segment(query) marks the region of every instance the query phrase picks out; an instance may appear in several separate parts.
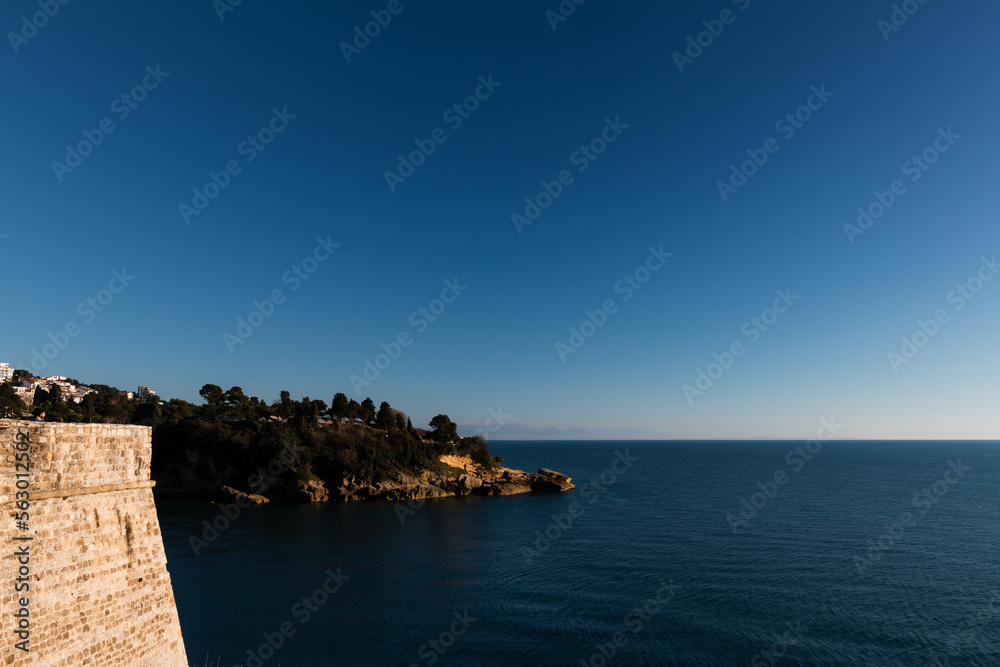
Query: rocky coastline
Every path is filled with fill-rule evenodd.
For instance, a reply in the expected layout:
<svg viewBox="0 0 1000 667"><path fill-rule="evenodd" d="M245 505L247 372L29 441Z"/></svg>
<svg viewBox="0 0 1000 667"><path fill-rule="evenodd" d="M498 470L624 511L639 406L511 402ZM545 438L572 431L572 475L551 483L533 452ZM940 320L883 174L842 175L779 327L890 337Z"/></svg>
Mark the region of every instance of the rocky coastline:
<svg viewBox="0 0 1000 667"><path fill-rule="evenodd" d="M440 459L441 471L424 470L418 474L398 473L394 479L375 482L347 474L332 482L319 479L304 480L294 476L282 476L267 484L250 484L260 494L242 491L224 483L206 484L205 480L170 479L166 485L154 486L154 493L160 500L200 500L235 501L244 506L251 504L259 505L273 501L301 502L405 501L460 496L504 496L528 493L560 493L576 488L570 477L542 467L534 474L497 465L488 470L465 456L443 455Z"/></svg>

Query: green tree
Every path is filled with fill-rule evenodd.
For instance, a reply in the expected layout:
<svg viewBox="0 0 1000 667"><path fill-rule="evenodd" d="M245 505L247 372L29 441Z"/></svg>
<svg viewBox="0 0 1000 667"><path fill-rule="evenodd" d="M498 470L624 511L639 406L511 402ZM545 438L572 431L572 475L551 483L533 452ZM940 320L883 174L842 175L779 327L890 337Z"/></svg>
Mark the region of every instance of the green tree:
<svg viewBox="0 0 1000 667"><path fill-rule="evenodd" d="M387 431L391 430L395 424L394 414L388 402L382 401L380 405L375 421L377 427Z"/></svg>
<svg viewBox="0 0 1000 667"><path fill-rule="evenodd" d="M156 427L163 423L163 411L158 401L139 404L132 416L132 423L145 426Z"/></svg>
<svg viewBox="0 0 1000 667"><path fill-rule="evenodd" d="M205 384L198 393L205 401L205 411L206 417L210 420L214 420L218 418L226 398L225 394L220 386L213 384Z"/></svg>
<svg viewBox="0 0 1000 667"><path fill-rule="evenodd" d="M434 429L431 435L434 441L442 444L453 443L458 439L457 429L457 425L449 419L447 415L439 414L428 423Z"/></svg>
<svg viewBox="0 0 1000 667"><path fill-rule="evenodd" d="M234 386L227 391L225 395L225 404L228 413L240 418L245 419L249 417L251 412L250 400L239 386Z"/></svg>
<svg viewBox="0 0 1000 667"><path fill-rule="evenodd" d="M46 420L56 422L69 422L74 421L74 410L65 402L61 400L50 400L43 405L39 406L42 411L46 412Z"/></svg>
<svg viewBox="0 0 1000 667"><path fill-rule="evenodd" d="M408 432L407 426L408 420L404 414L400 412L395 412L395 427L397 431L402 432Z"/></svg>
<svg viewBox="0 0 1000 667"><path fill-rule="evenodd" d="M38 407L44 405L50 401L50 393L39 386L36 387L32 402L33 406Z"/></svg>
<svg viewBox="0 0 1000 667"><path fill-rule="evenodd" d="M346 417L347 416L348 420L352 422L361 416L361 407L359 403L353 399L350 399L348 408Z"/></svg>
<svg viewBox="0 0 1000 667"><path fill-rule="evenodd" d="M299 430L305 430L312 422L312 413L313 411L311 401L308 397L304 397L301 401L297 402L293 401L292 404L294 408L294 420Z"/></svg>
<svg viewBox="0 0 1000 667"><path fill-rule="evenodd" d="M28 408L23 400L16 393L11 383L6 382L0 385L0 417L18 417Z"/></svg>
<svg viewBox="0 0 1000 667"><path fill-rule="evenodd" d="M97 397L96 393L88 393L83 399L80 405L82 417L88 423L93 422L96 415L96 405Z"/></svg>
<svg viewBox="0 0 1000 667"><path fill-rule="evenodd" d="M118 423L125 424L130 422L130 418L136 407L134 403L129 402L127 398L116 388L111 386L95 384L90 387L97 391L95 402L95 408L96 416L94 420L109 423Z"/></svg>
<svg viewBox="0 0 1000 667"><path fill-rule="evenodd" d="M326 406L324 401L320 400L312 400L306 395L297 406L297 415L300 427L304 429L316 425L321 414L326 411Z"/></svg>
<svg viewBox="0 0 1000 667"><path fill-rule="evenodd" d="M255 396L250 398L250 416L254 421L265 420L271 415L271 407L264 401Z"/></svg>
<svg viewBox="0 0 1000 667"><path fill-rule="evenodd" d="M334 395L330 409L330 416L336 420L343 420L348 418L349 404L348 399L344 393L339 392Z"/></svg>
<svg viewBox="0 0 1000 667"><path fill-rule="evenodd" d="M290 394L287 390L282 390L280 393L280 403L278 404L277 411L279 418L286 420L290 419L295 414L295 405L291 399Z"/></svg>
<svg viewBox="0 0 1000 667"><path fill-rule="evenodd" d="M489 449L487 441L480 435L475 435L469 438L463 438L459 447L459 452L470 457L473 462L481 465L488 470L492 470L496 467L496 462Z"/></svg>
<svg viewBox="0 0 1000 667"><path fill-rule="evenodd" d="M175 424L195 419L197 413L197 407L190 403L181 399L172 399L163 406L166 424Z"/></svg>
<svg viewBox="0 0 1000 667"><path fill-rule="evenodd" d="M370 397L361 402L359 418L366 424L371 424L375 419L376 413L374 403Z"/></svg>

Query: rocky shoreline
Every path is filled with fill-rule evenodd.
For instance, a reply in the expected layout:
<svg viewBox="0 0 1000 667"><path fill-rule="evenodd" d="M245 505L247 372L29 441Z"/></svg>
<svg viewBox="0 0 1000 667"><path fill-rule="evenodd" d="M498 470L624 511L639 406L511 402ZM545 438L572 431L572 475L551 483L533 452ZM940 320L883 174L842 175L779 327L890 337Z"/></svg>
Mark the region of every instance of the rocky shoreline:
<svg viewBox="0 0 1000 667"><path fill-rule="evenodd" d="M385 500L401 501L472 495L485 496L503 496L527 493L560 493L576 488L570 477L541 467L536 474L497 466L489 471L466 457L446 455L439 457L445 471L424 471L417 475L399 473L394 480L371 482L347 474L334 485L319 479L308 481L296 480L294 488L276 487L277 494L246 493L227 485L219 485L215 500L236 501L243 506L281 500L296 502L340 502ZM154 488L157 497L164 500L189 500L198 498L182 488Z"/></svg>

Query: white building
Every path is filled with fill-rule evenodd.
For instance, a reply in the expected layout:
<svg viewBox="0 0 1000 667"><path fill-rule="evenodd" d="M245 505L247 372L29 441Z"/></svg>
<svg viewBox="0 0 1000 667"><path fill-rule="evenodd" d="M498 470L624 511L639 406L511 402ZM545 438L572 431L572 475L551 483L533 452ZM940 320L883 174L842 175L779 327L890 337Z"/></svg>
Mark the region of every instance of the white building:
<svg viewBox="0 0 1000 667"><path fill-rule="evenodd" d="M13 376L14 369L7 363L0 363L0 383L10 381L12 380Z"/></svg>
<svg viewBox="0 0 1000 667"><path fill-rule="evenodd" d="M157 398L156 392L152 390L147 386L139 386L137 394L140 399L145 400L153 399Z"/></svg>
<svg viewBox="0 0 1000 667"><path fill-rule="evenodd" d="M21 380L19 386L26 392L30 392L33 397L35 389L41 389L47 392L51 393L55 385L59 387L63 402L67 402L72 401L77 404L81 403L85 396L92 393L97 393L95 389L81 385L76 386L69 382L65 376L52 376L44 378L28 378Z"/></svg>
<svg viewBox="0 0 1000 667"><path fill-rule="evenodd" d="M75 403L80 404L85 397L90 394L94 394L98 393L94 389L81 385L76 387L71 388L68 393L64 393L65 400L71 400Z"/></svg>

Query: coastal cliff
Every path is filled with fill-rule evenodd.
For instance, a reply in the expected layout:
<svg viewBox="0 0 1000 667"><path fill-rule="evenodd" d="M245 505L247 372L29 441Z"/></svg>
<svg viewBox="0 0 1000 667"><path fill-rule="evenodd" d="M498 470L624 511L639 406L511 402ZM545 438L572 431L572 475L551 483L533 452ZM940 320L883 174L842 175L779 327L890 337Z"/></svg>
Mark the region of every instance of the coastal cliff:
<svg viewBox="0 0 1000 667"><path fill-rule="evenodd" d="M221 476L216 485L206 480L189 479L189 484L173 477L174 486L160 486L154 491L159 499L205 499L238 501L243 505L268 503L272 500L298 502L402 501L472 495L479 496L504 496L528 493L561 493L575 488L571 478L560 473L542 468L533 473L498 466L488 469L463 456L445 455L440 458L442 470L398 473L394 479L378 481L369 480L347 473L331 484L321 479L302 480L293 468L265 483L266 475L249 485L262 493L242 491L222 482Z"/></svg>
<svg viewBox="0 0 1000 667"><path fill-rule="evenodd" d="M237 501L244 505L271 502L330 502L414 500L466 495L501 496L529 493L558 493L576 488L569 477L542 467L534 473L503 467L482 438L465 438L453 443L432 443L404 434L386 434L362 425L343 425L306 430L303 434L279 425L252 425L187 424L177 428L154 431L153 466L157 499Z"/></svg>

